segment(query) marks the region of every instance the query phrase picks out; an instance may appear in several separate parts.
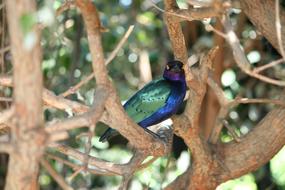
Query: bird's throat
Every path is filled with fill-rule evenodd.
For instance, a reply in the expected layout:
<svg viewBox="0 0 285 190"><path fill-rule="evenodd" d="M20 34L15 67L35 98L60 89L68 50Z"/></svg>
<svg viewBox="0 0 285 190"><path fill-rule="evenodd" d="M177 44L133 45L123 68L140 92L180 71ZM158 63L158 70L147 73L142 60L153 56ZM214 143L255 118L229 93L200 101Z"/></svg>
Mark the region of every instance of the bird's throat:
<svg viewBox="0 0 285 190"><path fill-rule="evenodd" d="M166 80L175 81L179 81L184 82L185 80L185 74L180 72L180 73L177 72L165 71L163 75L163 76Z"/></svg>

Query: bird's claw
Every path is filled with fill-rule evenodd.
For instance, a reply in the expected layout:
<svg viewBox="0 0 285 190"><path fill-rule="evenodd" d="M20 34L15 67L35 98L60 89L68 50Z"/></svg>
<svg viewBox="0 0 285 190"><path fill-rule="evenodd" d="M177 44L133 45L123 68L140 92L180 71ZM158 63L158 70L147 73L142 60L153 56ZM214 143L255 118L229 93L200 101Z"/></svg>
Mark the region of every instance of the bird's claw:
<svg viewBox="0 0 285 190"><path fill-rule="evenodd" d="M160 136L152 131L146 128L143 128L146 132L150 134L154 137L160 139Z"/></svg>

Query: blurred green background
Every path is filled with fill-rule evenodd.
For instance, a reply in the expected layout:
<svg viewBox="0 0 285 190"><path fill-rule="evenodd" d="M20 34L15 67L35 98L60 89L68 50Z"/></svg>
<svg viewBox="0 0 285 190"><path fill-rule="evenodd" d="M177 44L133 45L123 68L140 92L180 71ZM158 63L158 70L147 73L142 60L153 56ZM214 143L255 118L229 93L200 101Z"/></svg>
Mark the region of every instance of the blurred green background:
<svg viewBox="0 0 285 190"><path fill-rule="evenodd" d="M116 87L119 95L123 102L152 78L159 77L167 60L173 59L171 48L162 13L153 7L150 0L96 0L95 3L99 11L102 24L107 30L101 35L106 58L115 47L130 25L135 25L134 30L125 44L113 61L108 66L109 75ZM55 17L55 10L63 4L63 0L38 0L39 10L37 14L45 27L42 34L43 59L42 68L44 75L44 86L58 94L62 93L82 80L92 72L91 61L84 25L78 9L72 8ZM191 162L189 153L181 139L175 137L172 154L158 159L147 168L136 173L130 185L130 189L137 190L147 188L156 190L164 187L185 171ZM263 97L272 98L278 97L280 88L258 81L243 74L236 66L228 49L225 53L222 63L224 65L220 78L222 86L227 97L232 99L237 96L252 98L259 98ZM219 186L219 190L266 190L274 189L285 190L285 148L283 148L270 162L256 171L234 180L229 181ZM231 17L249 60L253 66L262 65L280 57L277 53L264 38L255 31L253 26L244 16L239 9L233 9ZM76 189L117 189L123 178L115 176L98 176L82 172L74 178L70 178L74 171L61 163L49 160L53 167ZM92 139L93 148L90 155L117 163L126 163L132 156L131 150L126 146L127 141L122 137L116 137L108 143L101 143L97 140L107 126L98 123L95 135ZM273 107L272 105L249 104L251 105L241 105L231 110L227 119L232 127L241 135L248 133ZM186 41L189 51L189 55L197 55L208 50L216 44L214 34L206 31L202 22L195 21L190 23L183 23ZM92 80L73 95L67 97L88 105L92 105L94 89L96 81ZM60 189L57 184L43 168L38 179L42 190ZM72 114L70 110L60 111L48 107L44 113L47 121L68 117ZM279 65L264 72L267 76L285 79L285 72L284 65ZM12 68L10 61L11 57L9 51L2 55L1 73L9 73ZM6 171L7 155L0 155L0 190L3 186ZM82 151L87 139L83 138L78 139L72 138L65 143ZM0 87L0 94L10 98L13 89ZM233 140L225 129L220 137L225 143ZM78 129L70 132L71 137L75 137L88 129ZM187 8L186 0L177 0L179 8ZM9 42L6 37L2 35L2 47L6 46ZM3 20L6 12L1 8L2 26L7 24ZM163 8L163 3L159 0L153 0L157 5ZM79 164L78 161L59 155L64 158ZM5 108L8 104L2 103L1 109ZM222 48L227 48L226 44L221 42ZM216 26L214 18L211 23ZM242 25L238 24L243 17ZM150 65L151 70L147 70Z"/></svg>

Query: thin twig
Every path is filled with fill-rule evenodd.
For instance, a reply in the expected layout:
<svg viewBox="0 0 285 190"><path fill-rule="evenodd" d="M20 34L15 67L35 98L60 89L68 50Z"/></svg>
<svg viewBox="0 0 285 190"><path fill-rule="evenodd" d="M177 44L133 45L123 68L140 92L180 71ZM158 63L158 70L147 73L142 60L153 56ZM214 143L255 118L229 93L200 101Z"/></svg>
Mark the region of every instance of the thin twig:
<svg viewBox="0 0 285 190"><path fill-rule="evenodd" d="M131 25L126 32L117 45L106 60L105 63L105 65L107 65L114 59L118 52L122 47L132 32L134 28L134 25ZM59 95L65 97L76 92L81 86L87 83L92 79L94 78L95 74L93 73L89 75L84 79L79 82L79 83L72 87L68 89L68 90L61 94Z"/></svg>
<svg viewBox="0 0 285 190"><path fill-rule="evenodd" d="M111 53L107 59L106 58L105 65L108 65L115 57L119 51L125 43L128 38L132 32L134 28L134 25L131 25L126 32L119 42L115 48Z"/></svg>
<svg viewBox="0 0 285 190"><path fill-rule="evenodd" d="M87 134L87 143L85 143L85 156L83 161L82 168L83 171L87 171L89 166L88 167L89 160L89 156L92 149L92 139L94 132L95 128L95 124L94 124L90 126L89 125L89 130Z"/></svg>
<svg viewBox="0 0 285 190"><path fill-rule="evenodd" d="M265 103L278 105L283 106L285 106L285 102L281 100L275 99L257 99L241 98L236 98L231 102L228 104L232 107L235 106L239 104L255 104L253 103L263 104Z"/></svg>
<svg viewBox="0 0 285 190"><path fill-rule="evenodd" d="M278 80L274 79L268 77L255 72L251 69L251 66L242 48L239 40L233 29L233 27L230 20L229 15L224 15L222 21L223 24L225 29L226 35L227 36L226 39L232 49L234 58L237 64L241 70L250 76L251 76L265 82L279 86L285 86L285 81Z"/></svg>
<svg viewBox="0 0 285 190"><path fill-rule="evenodd" d="M269 63L259 67L254 68L253 71L255 73L259 73L264 70L279 64L285 61L284 60L282 57L281 59L275 60Z"/></svg>
<svg viewBox="0 0 285 190"><path fill-rule="evenodd" d="M56 170L52 168L52 167L49 163L49 162L44 159L43 158L40 162L41 164L48 172L63 190L73 190L73 188L67 184L62 176L58 174Z"/></svg>
<svg viewBox="0 0 285 190"><path fill-rule="evenodd" d="M71 8L71 6L75 5L74 4L74 1L70 0L67 0L63 5L56 10L56 16L58 16L64 12L65 11Z"/></svg>
<svg viewBox="0 0 285 190"><path fill-rule="evenodd" d="M223 5L219 3L219 5L215 7L209 7L193 8L189 7L188 9L167 10L164 10L159 7L152 1L150 1L153 7L159 11L170 16L173 16L173 18L176 22L189 21L198 20L202 20L206 18L216 17L219 16L221 10L219 9L224 7L223 6Z"/></svg>
<svg viewBox="0 0 285 190"><path fill-rule="evenodd" d="M81 166L81 167L74 171L74 173L70 176L68 177L68 181L71 182L80 172L84 170L84 167Z"/></svg>
<svg viewBox="0 0 285 190"><path fill-rule="evenodd" d="M227 102L229 102L220 86L218 84L213 78L212 73L209 73L210 76L208 77L207 82L208 84L211 88L215 94L221 106L223 106L227 104L229 103Z"/></svg>
<svg viewBox="0 0 285 190"><path fill-rule="evenodd" d="M146 168L151 164L159 158L157 157L153 157L153 158L146 162L147 163L143 163L136 169L138 170L142 170Z"/></svg>
<svg viewBox="0 0 285 190"><path fill-rule="evenodd" d="M241 142L241 140L239 136L238 136L234 130L229 124L227 120L223 120L222 122L225 127L226 127L228 131L234 139L236 142Z"/></svg>
<svg viewBox="0 0 285 190"><path fill-rule="evenodd" d="M223 33L223 32L216 29L210 24L205 24L205 29L208 31L212 31L218 35L219 36L223 38L226 38L227 37L225 33Z"/></svg>
<svg viewBox="0 0 285 190"><path fill-rule="evenodd" d="M14 100L12 98L8 97L0 97L0 102L12 102Z"/></svg>
<svg viewBox="0 0 285 190"><path fill-rule="evenodd" d="M77 165L71 162L57 156L47 153L46 152L47 157L49 157L51 159L55 160L64 164L70 167L75 171L79 169L80 168L82 168L82 166ZM111 176L115 175L114 174L103 172L95 169L91 169L89 168L86 170L90 173L97 175Z"/></svg>
<svg viewBox="0 0 285 190"><path fill-rule="evenodd" d="M121 165L115 164L90 156L89 157L89 165L96 167L100 171L104 172L107 174L111 174L122 175L126 169L126 168ZM72 157L82 162L83 162L85 158L85 154L79 151L67 146L60 144L54 144L56 143L49 145L49 147L53 148L58 151L64 154Z"/></svg>
<svg viewBox="0 0 285 190"><path fill-rule="evenodd" d="M45 153L46 156L51 159L55 160L64 164L70 167L75 170L76 168L77 170L79 166L71 162L59 157L49 153Z"/></svg>
<svg viewBox="0 0 285 190"><path fill-rule="evenodd" d="M221 107L218 116L216 120L216 123L211 133L209 140L212 144L216 144L218 141L220 133L223 127L223 126L227 127L225 123L224 124L224 120L228 114L229 110L236 106L240 104L265 104L263 103L273 104L285 107L285 102L281 100L273 99L254 99L242 98L238 97L233 100L227 100L229 101L225 104L221 104ZM217 90L215 89L213 89L216 94L217 96ZM236 139L230 130L232 129L228 129L229 131L233 136ZM237 140L236 140L237 142L239 141Z"/></svg>

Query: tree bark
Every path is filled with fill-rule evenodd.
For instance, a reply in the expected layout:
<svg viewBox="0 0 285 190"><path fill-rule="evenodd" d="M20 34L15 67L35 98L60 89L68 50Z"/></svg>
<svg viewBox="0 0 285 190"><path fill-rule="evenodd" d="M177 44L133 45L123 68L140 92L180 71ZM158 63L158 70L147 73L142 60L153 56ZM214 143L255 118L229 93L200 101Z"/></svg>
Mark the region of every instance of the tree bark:
<svg viewBox="0 0 285 190"><path fill-rule="evenodd" d="M7 179L6 190L15 190L24 189L31 190L38 189L37 179L39 166L39 160L43 152L46 136L42 127L43 125L42 106L42 83L41 60L41 50L39 40L40 36L37 30L36 20L31 28L26 31L24 29L23 23L25 19L36 19L34 15L36 9L36 5L35 1L27 0L18 1L16 0L6 1L9 27L9 31L11 43L11 49L13 58L14 97L15 113L12 122L11 142L13 149L10 153L9 165ZM35 39L28 45L24 45L28 35L30 35Z"/></svg>

